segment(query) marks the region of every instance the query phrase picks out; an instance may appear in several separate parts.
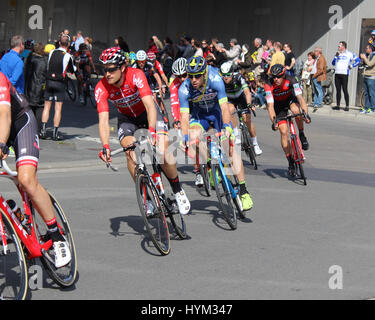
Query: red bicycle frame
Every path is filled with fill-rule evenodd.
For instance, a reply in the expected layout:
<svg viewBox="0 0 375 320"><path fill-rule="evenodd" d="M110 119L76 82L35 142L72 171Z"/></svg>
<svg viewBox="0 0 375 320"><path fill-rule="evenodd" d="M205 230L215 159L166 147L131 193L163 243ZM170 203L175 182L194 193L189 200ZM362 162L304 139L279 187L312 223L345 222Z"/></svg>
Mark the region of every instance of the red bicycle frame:
<svg viewBox="0 0 375 320"><path fill-rule="evenodd" d="M306 158L305 158L300 140L298 137L294 123L293 118L289 118L288 121L288 123L290 131L292 137L294 136L296 137L297 145L297 147L294 140L295 139L291 139L291 145L292 145L294 161L297 163L299 163L303 164ZM298 152L297 150L298 147ZM300 158L299 156L300 154Z"/></svg>
<svg viewBox="0 0 375 320"><path fill-rule="evenodd" d="M50 240L45 243L40 243L35 231L35 226L32 215L30 207L30 201L26 193L22 191L17 178L15 174L11 175L6 172L0 172L0 178L4 177L12 181L16 186L22 198L24 210L23 213L28 220L31 227L29 235L13 212L8 205L5 199L0 195L0 207L10 220L19 238L26 248L28 253L28 257L31 261L31 259L40 258L43 256L42 251L47 251L51 248L53 244L52 240ZM6 255L7 246L7 242L4 230L3 220L0 214L0 231L5 253Z"/></svg>

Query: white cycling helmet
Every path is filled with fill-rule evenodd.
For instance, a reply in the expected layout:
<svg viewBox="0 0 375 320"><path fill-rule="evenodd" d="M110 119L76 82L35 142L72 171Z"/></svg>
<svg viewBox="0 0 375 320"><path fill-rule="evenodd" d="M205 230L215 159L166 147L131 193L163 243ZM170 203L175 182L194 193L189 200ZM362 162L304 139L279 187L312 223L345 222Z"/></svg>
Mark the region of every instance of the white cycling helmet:
<svg viewBox="0 0 375 320"><path fill-rule="evenodd" d="M183 75L187 73L187 59L183 58L179 58L173 63L172 67L172 71L175 76L179 76Z"/></svg>
<svg viewBox="0 0 375 320"><path fill-rule="evenodd" d="M226 75L233 74L234 70L233 66L231 62L228 62L224 63L221 67L221 73L222 75Z"/></svg>
<svg viewBox="0 0 375 320"><path fill-rule="evenodd" d="M136 60L139 61L146 61L148 57L146 52L143 50L141 50L137 52L136 56Z"/></svg>

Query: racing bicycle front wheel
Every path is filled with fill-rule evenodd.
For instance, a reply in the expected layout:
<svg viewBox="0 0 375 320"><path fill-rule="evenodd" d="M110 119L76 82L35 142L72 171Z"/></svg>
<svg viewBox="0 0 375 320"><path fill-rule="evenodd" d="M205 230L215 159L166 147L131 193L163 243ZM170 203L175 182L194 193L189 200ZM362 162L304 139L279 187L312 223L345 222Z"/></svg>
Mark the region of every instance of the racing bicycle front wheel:
<svg viewBox="0 0 375 320"><path fill-rule="evenodd" d="M25 300L28 289L28 276L27 265L21 243L13 226L8 217L0 210L2 221L3 230L0 233L0 300Z"/></svg>

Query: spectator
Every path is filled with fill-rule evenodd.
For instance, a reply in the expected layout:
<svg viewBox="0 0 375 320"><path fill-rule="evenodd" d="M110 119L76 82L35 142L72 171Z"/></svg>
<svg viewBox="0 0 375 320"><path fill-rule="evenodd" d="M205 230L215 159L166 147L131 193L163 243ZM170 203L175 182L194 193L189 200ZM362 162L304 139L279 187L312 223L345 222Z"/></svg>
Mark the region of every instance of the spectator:
<svg viewBox="0 0 375 320"><path fill-rule="evenodd" d="M264 86L265 86L265 80L260 76L258 76L256 80L256 89L253 96L255 105L257 105L262 108L265 108L266 102Z"/></svg>
<svg viewBox="0 0 375 320"><path fill-rule="evenodd" d="M161 42L157 36L153 36L152 38L158 50L158 52L161 52L163 50L164 46L162 42Z"/></svg>
<svg viewBox="0 0 375 320"><path fill-rule="evenodd" d="M312 75L313 67L315 63L315 56L314 52L310 52L309 54L308 52L308 58L304 64L303 69L302 76L303 92L303 96L308 105L313 105L313 94L312 79Z"/></svg>
<svg viewBox="0 0 375 320"><path fill-rule="evenodd" d="M151 52L155 54L156 55L158 55L158 49L153 39L151 37L148 41L148 48L147 53L150 53Z"/></svg>
<svg viewBox="0 0 375 320"><path fill-rule="evenodd" d="M247 50L246 54L243 57L243 62L242 59L238 59L237 62L241 72L241 74L245 75L246 74L252 71L252 69L251 69L253 61L251 53L249 50L249 46L247 45L245 45Z"/></svg>
<svg viewBox="0 0 375 320"><path fill-rule="evenodd" d="M360 56L362 60L365 65L364 78L364 86L366 101L366 106L365 110L360 111L363 113L371 114L375 112L375 48L369 43L366 48L366 54L361 54Z"/></svg>
<svg viewBox="0 0 375 320"><path fill-rule="evenodd" d="M239 58L242 52L241 47L238 43L237 39L234 38L230 40L230 50L226 50L225 48L223 53L224 53L227 59L231 62L235 64Z"/></svg>
<svg viewBox="0 0 375 320"><path fill-rule="evenodd" d="M283 46L282 45L280 42L276 42L275 44L274 42L274 52L272 55L272 57L269 70L268 72L270 75L270 70L274 65L279 64L285 66L285 56L283 52L282 51Z"/></svg>
<svg viewBox="0 0 375 320"><path fill-rule="evenodd" d="M24 44L25 48L25 50L21 53L21 57L24 62L24 64L26 63L27 59L32 52L33 52L33 48L35 43L35 41L31 39L27 39Z"/></svg>
<svg viewBox="0 0 375 320"><path fill-rule="evenodd" d="M324 94L322 86L322 82L326 80L327 78L327 63L325 58L322 53L324 53L323 52L322 48L318 47L317 47L314 52L315 57L315 61L312 72L313 75L312 78L314 94L314 99L313 104L315 109L323 108L322 107L324 95Z"/></svg>
<svg viewBox="0 0 375 320"><path fill-rule="evenodd" d="M296 63L296 59L294 53L292 52L292 48L291 44L288 43L284 45L285 57L286 55L285 62L285 66L287 70L287 74L294 77L295 75L294 68Z"/></svg>
<svg viewBox="0 0 375 320"><path fill-rule="evenodd" d="M53 140L57 141L61 140L59 133L62 109L65 96L65 78L67 73L73 73L77 70L75 69L72 57L67 51L70 45L69 39L66 35L60 38L60 45L58 49L52 51L49 55L47 71L45 102L42 120L41 139L47 139L47 132L46 128L49 120L49 116L53 101L55 101L55 108L54 127Z"/></svg>
<svg viewBox="0 0 375 320"><path fill-rule="evenodd" d="M24 94L25 81L24 80L24 63L21 58L21 55L25 48L24 43L24 38L18 35L11 38L11 50L3 56L0 62L0 70L9 80L19 93Z"/></svg>
<svg viewBox="0 0 375 320"><path fill-rule="evenodd" d="M212 54L209 44L207 40L203 40L202 43L203 56L205 59Z"/></svg>
<svg viewBox="0 0 375 320"><path fill-rule="evenodd" d="M129 53L130 51L129 47L127 43L123 38L123 37L120 36L115 39L115 45L119 47L125 52Z"/></svg>
<svg viewBox="0 0 375 320"><path fill-rule="evenodd" d="M161 52L161 60L163 61L167 59L169 57L174 61L176 57L176 50L173 41L168 37L167 36L164 40L164 47L162 51Z"/></svg>
<svg viewBox="0 0 375 320"><path fill-rule="evenodd" d="M371 36L369 40L369 44L375 49L375 30L373 30Z"/></svg>
<svg viewBox="0 0 375 320"><path fill-rule="evenodd" d="M47 58L45 54L45 46L41 43L36 43L34 46L33 51L25 65L25 94L32 109L36 117L38 124L38 132L40 132L42 125L42 116L44 105L44 90L46 82L47 64Z"/></svg>
<svg viewBox="0 0 375 320"><path fill-rule="evenodd" d="M202 50L201 44L198 40L194 39L192 41L193 48L196 50L194 56L202 56L203 58L203 48Z"/></svg>
<svg viewBox="0 0 375 320"><path fill-rule="evenodd" d="M72 39L72 41L69 48L69 52L72 54L74 54L76 52L75 47L75 43L77 39L77 36L73 36Z"/></svg>
<svg viewBox="0 0 375 320"><path fill-rule="evenodd" d="M254 46L255 50L253 54L252 55L252 68L256 77L260 76L264 71L264 69L262 69L262 58L264 51L262 44L263 43L261 38L255 38L253 44L254 42Z"/></svg>
<svg viewBox="0 0 375 320"><path fill-rule="evenodd" d="M216 46L216 53L213 55L215 56L213 66L214 66L219 69L221 68L222 64L226 62L227 60L226 58L224 44L220 43L219 42Z"/></svg>
<svg viewBox="0 0 375 320"><path fill-rule="evenodd" d="M354 54L347 50L347 42L343 41L339 43L338 50L332 64L335 68L335 81L337 96L337 106L332 108L334 110L340 110L341 100L341 92L343 90L346 104L345 111L348 112L349 108L350 99L348 89L348 83L350 71L353 67L359 66L361 60Z"/></svg>
<svg viewBox="0 0 375 320"><path fill-rule="evenodd" d="M85 37L85 41L84 43L90 52L91 50L92 52L93 46L93 39L89 37Z"/></svg>
<svg viewBox="0 0 375 320"><path fill-rule="evenodd" d="M82 35L82 31L78 31L76 37L77 37L74 43L75 43L75 52L79 51L79 46L85 41L83 36Z"/></svg>
<svg viewBox="0 0 375 320"><path fill-rule="evenodd" d="M273 47L274 43L273 40L268 40L267 39L266 44L264 47L264 51L262 57L262 61L261 68L266 72L268 71L270 63L271 63Z"/></svg>

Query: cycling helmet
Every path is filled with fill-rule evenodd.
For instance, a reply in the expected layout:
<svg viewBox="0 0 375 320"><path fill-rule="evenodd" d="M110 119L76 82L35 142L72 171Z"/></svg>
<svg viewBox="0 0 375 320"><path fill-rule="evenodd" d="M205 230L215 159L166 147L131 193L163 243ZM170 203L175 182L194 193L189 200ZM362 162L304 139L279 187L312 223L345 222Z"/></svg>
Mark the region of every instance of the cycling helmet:
<svg viewBox="0 0 375 320"><path fill-rule="evenodd" d="M141 50L137 52L136 56L136 60L139 61L146 61L148 57L147 58L147 53L145 51Z"/></svg>
<svg viewBox="0 0 375 320"><path fill-rule="evenodd" d="M79 45L79 51L82 51L80 52L88 50L88 46L84 43L83 43Z"/></svg>
<svg viewBox="0 0 375 320"><path fill-rule="evenodd" d="M151 52L149 52L148 51L147 56L149 60L149 61L153 62L157 59L155 53Z"/></svg>
<svg viewBox="0 0 375 320"><path fill-rule="evenodd" d="M207 68L207 63L205 59L203 57L199 56L194 56L188 60L187 67L187 72L190 74L202 74L206 72Z"/></svg>
<svg viewBox="0 0 375 320"><path fill-rule="evenodd" d="M231 62L228 62L224 63L221 67L220 71L222 76L226 76L230 77L232 76L234 72L234 68L232 63Z"/></svg>
<svg viewBox="0 0 375 320"><path fill-rule="evenodd" d="M172 71L175 76L179 76L183 75L187 73L187 59L183 58L179 58L173 63L172 67Z"/></svg>
<svg viewBox="0 0 375 320"><path fill-rule="evenodd" d="M35 41L31 39L27 39L24 43L25 49L30 50L32 50L34 46L35 42Z"/></svg>
<svg viewBox="0 0 375 320"><path fill-rule="evenodd" d="M111 48L104 50L99 59L100 62L105 65L110 64L115 64L122 65L126 63L127 62L127 58L125 52L119 48L117 47L113 47L115 48Z"/></svg>
<svg viewBox="0 0 375 320"><path fill-rule="evenodd" d="M271 75L274 77L281 77L285 75L286 73L286 69L283 65L279 64L274 65L271 69Z"/></svg>
<svg viewBox="0 0 375 320"><path fill-rule="evenodd" d="M47 44L44 49L44 51L47 55L48 54L52 51L56 49L55 45L51 44Z"/></svg>
<svg viewBox="0 0 375 320"><path fill-rule="evenodd" d="M375 36L375 30L373 30L371 35L374 36Z"/></svg>

